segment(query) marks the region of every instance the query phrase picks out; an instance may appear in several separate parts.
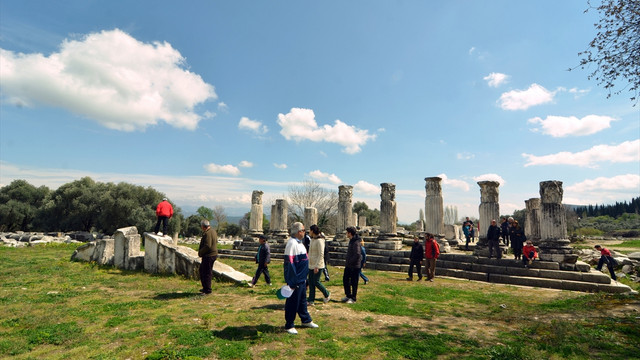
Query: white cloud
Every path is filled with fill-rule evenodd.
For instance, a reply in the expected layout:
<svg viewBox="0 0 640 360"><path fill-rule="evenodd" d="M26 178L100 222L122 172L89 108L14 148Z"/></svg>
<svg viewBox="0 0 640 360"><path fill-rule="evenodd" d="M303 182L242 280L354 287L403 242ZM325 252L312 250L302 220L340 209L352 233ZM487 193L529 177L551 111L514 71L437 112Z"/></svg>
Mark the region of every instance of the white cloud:
<svg viewBox="0 0 640 360"><path fill-rule="evenodd" d="M326 180L325 179L334 184L339 184L343 182L334 174L332 174L324 173L319 170L315 170L307 174L314 179L322 180Z"/></svg>
<svg viewBox="0 0 640 360"><path fill-rule="evenodd" d="M557 116L549 116L544 120L539 117L536 117L528 120L529 123L534 124L540 124L541 129L533 129L534 133L540 131L544 134L554 137L579 136L591 135L605 129L610 128L610 122L617 120L609 116L589 115L579 119L574 116L567 117Z"/></svg>
<svg viewBox="0 0 640 360"><path fill-rule="evenodd" d="M206 170L211 173L217 173L224 174L233 175L235 176L240 175L240 170L236 167L232 165L218 165L213 163L209 163L209 164L204 165L205 170Z"/></svg>
<svg viewBox="0 0 640 360"><path fill-rule="evenodd" d="M465 152L461 153L457 153L456 158L459 160L469 160L475 158L475 155L471 153Z"/></svg>
<svg viewBox="0 0 640 360"><path fill-rule="evenodd" d="M552 92L539 85L534 83L526 90L513 90L502 94L499 100L501 108L507 110L525 110L533 106L551 102L555 96L555 92Z"/></svg>
<svg viewBox="0 0 640 360"><path fill-rule="evenodd" d="M260 121L252 120L247 117L242 117L239 122L238 124L238 128L251 131L257 134L264 134L269 131L268 130L267 126L262 124Z"/></svg>
<svg viewBox="0 0 640 360"><path fill-rule="evenodd" d="M443 173L436 176L442 178L442 184L445 185L455 188L458 188L464 191L469 191L470 187L468 183L466 181L453 179L449 179L447 175Z"/></svg>
<svg viewBox="0 0 640 360"><path fill-rule="evenodd" d="M499 73L490 73L489 75L483 78L483 79L487 81L489 86L492 87L497 87L507 82L509 76L505 74Z"/></svg>
<svg viewBox="0 0 640 360"><path fill-rule="evenodd" d="M354 191L356 192L368 194L378 194L382 191L381 190L380 186L377 186L362 180L359 180L354 186Z"/></svg>
<svg viewBox="0 0 640 360"><path fill-rule="evenodd" d="M626 174L624 175L620 175L608 178L604 177L600 177L593 179L588 179L578 183L566 187L565 191L578 192L589 192L610 191L623 190L621 191L630 190L640 190L640 175L636 174Z"/></svg>
<svg viewBox="0 0 640 360"><path fill-rule="evenodd" d="M501 187L502 186L506 183L504 179L500 176L496 174L488 173L490 174L485 174L475 177L473 177L473 180L477 182L484 181L495 181L499 183Z"/></svg>
<svg viewBox="0 0 640 360"><path fill-rule="evenodd" d="M223 102L219 102L217 106L219 111L228 112L229 108L227 104Z"/></svg>
<svg viewBox="0 0 640 360"><path fill-rule="evenodd" d="M241 167L250 168L254 166L253 162L245 161L244 160L240 162L238 166Z"/></svg>
<svg viewBox="0 0 640 360"><path fill-rule="evenodd" d="M287 167L287 165L283 163L284 164L279 164L275 163L273 164L274 166L275 167L279 169L286 169Z"/></svg>
<svg viewBox="0 0 640 360"><path fill-rule="evenodd" d="M475 47L471 47L468 52L470 56L472 53L473 55L473 53L476 49Z"/></svg>
<svg viewBox="0 0 640 360"><path fill-rule="evenodd" d="M16 104L31 106L42 104L63 108L93 120L110 129L125 131L142 130L162 120L174 127L195 130L202 117L194 111L195 105L217 98L214 87L204 82L200 76L183 68L185 61L184 57L167 42L142 43L119 29L88 34L80 40L64 40L59 51L48 56L39 53L25 54L0 49L0 73L2 94Z"/></svg>
<svg viewBox="0 0 640 360"><path fill-rule="evenodd" d="M530 154L523 153L522 156L527 159L527 163L523 166L548 165L570 165L582 167L594 167L600 162L607 162L616 163L640 161L640 139L633 141L626 141L618 145L598 145L584 151L575 153L567 152L563 152L542 156L537 156Z"/></svg>
<svg viewBox="0 0 640 360"><path fill-rule="evenodd" d="M278 123L283 129L279 132L288 140L293 140L297 142L304 140L310 140L316 142L324 141L332 143L336 143L344 147L343 152L350 154L354 154L361 151L361 146L365 145L369 140L375 140L376 136L369 134L368 130L362 130L346 124L339 120L335 120L335 125L325 125L318 127L313 110L309 109L296 108L292 108L288 114L278 114Z"/></svg>

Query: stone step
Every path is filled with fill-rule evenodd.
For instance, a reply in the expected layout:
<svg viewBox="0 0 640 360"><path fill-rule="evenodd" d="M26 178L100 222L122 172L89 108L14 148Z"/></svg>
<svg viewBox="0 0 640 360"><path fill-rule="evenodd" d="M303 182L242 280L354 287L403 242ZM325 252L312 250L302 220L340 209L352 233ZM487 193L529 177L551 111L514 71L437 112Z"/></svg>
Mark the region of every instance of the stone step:
<svg viewBox="0 0 640 360"><path fill-rule="evenodd" d="M631 288L616 281L610 281L610 283L598 283L560 279L534 277L518 276L503 274L480 272L465 270L436 267L436 275L441 276L446 276L471 280L506 284L546 288L588 292L626 293L631 292Z"/></svg>

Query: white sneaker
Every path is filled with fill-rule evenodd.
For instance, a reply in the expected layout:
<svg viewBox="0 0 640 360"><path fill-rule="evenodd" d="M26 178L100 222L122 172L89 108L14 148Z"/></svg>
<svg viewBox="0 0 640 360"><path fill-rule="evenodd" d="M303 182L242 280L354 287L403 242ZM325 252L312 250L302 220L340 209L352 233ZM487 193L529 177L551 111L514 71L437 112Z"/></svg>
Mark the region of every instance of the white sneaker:
<svg viewBox="0 0 640 360"><path fill-rule="evenodd" d="M350 298L345 296L345 298L344 296L341 300L341 302L348 302L346 301L350 300Z"/></svg>
<svg viewBox="0 0 640 360"><path fill-rule="evenodd" d="M323 303L325 304L329 302L330 300L330 295L331 297L330 293L327 297L323 298Z"/></svg>
<svg viewBox="0 0 640 360"><path fill-rule="evenodd" d="M304 327L311 328L318 328L319 326L313 322L308 322L310 323L302 323L303 328Z"/></svg>
<svg viewBox="0 0 640 360"><path fill-rule="evenodd" d="M292 327L293 328L286 329L286 332L293 335L297 335L298 333L296 329Z"/></svg>
<svg viewBox="0 0 640 360"><path fill-rule="evenodd" d="M345 302L348 304L352 304L356 302L356 301L352 299L349 299Z"/></svg>
<svg viewBox="0 0 640 360"><path fill-rule="evenodd" d="M158 232L157 235L159 236L163 236L163 233L162 232Z"/></svg>

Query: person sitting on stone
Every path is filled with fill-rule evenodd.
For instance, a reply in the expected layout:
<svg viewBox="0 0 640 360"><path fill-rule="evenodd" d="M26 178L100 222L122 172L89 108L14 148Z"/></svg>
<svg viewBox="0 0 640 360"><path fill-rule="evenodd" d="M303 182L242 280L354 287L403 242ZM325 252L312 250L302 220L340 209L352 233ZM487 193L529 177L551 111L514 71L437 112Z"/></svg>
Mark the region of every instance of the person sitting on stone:
<svg viewBox="0 0 640 360"><path fill-rule="evenodd" d="M594 248L601 252L601 256L597 266L596 270L600 271L605 263L606 263L612 279L615 281L617 278L615 273L614 268L617 264L616 260L611 256L611 252L607 249L599 245L595 245Z"/></svg>
<svg viewBox="0 0 640 360"><path fill-rule="evenodd" d="M534 246L533 245L531 240L527 240L525 245L522 250L522 261L525 266L531 265L533 260L538 256L537 252Z"/></svg>

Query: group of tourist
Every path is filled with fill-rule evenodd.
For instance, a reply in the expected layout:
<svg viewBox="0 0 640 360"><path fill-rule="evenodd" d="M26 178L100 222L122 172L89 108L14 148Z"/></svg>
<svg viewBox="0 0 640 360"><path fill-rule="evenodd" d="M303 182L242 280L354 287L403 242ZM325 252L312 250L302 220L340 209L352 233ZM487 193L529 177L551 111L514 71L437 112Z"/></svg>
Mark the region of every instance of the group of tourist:
<svg viewBox="0 0 640 360"><path fill-rule="evenodd" d="M501 217L501 226L498 226L496 220L492 220L487 232L487 240L488 244L489 258L492 258L494 251L497 259L502 258L502 251L500 248L500 240L501 236L505 245L511 247L515 260L520 260L527 268L537 256L537 252L531 240L527 240L524 230L517 220L514 220L512 216L507 218Z"/></svg>

